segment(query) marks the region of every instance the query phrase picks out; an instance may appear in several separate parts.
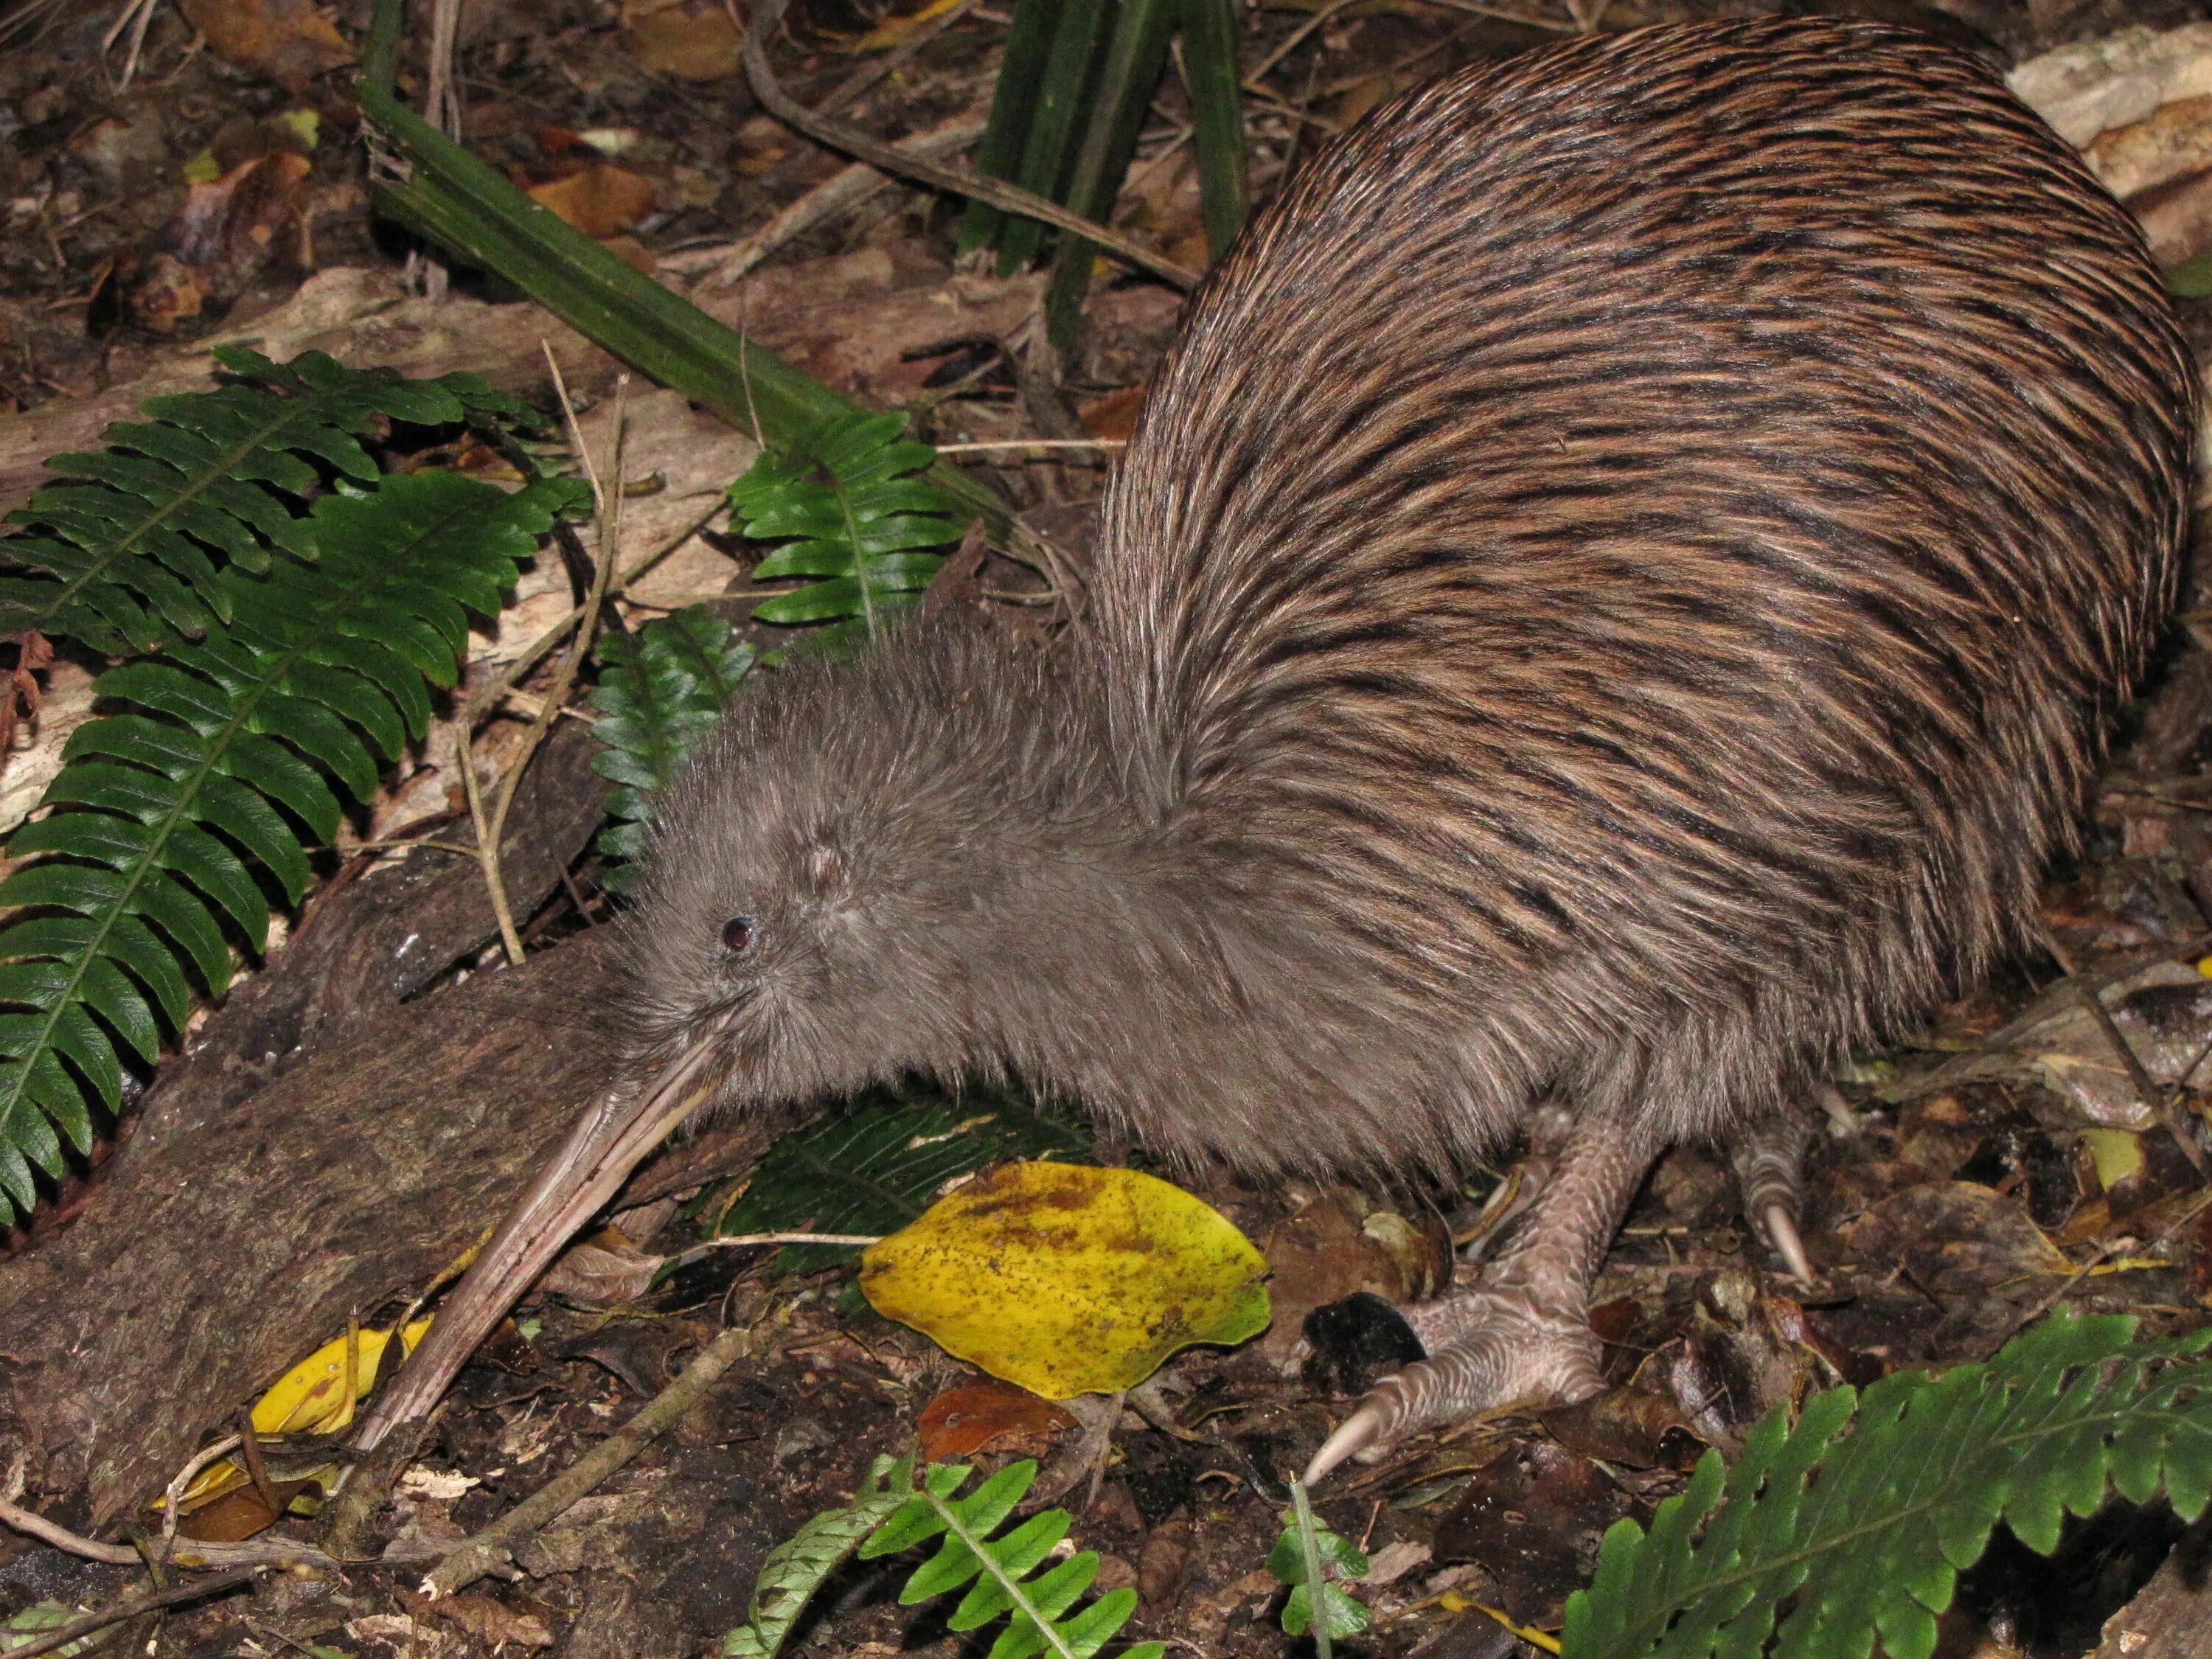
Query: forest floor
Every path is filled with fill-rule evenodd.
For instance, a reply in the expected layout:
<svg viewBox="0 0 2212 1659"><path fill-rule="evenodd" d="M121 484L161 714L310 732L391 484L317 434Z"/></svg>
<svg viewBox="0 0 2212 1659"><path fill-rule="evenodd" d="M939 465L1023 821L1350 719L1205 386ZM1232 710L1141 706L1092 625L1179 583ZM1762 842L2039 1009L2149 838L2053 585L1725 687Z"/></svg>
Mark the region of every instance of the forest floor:
<svg viewBox="0 0 2212 1659"><path fill-rule="evenodd" d="M2212 606L2199 589L2095 799L2087 848L2047 888L2049 948L1844 1078L1813 1152L1807 1233L1820 1284L1796 1285L1748 1240L1725 1160L1695 1146L1670 1152L1639 1195L1595 1297L1613 1407L1546 1420L1507 1417L1419 1439L1320 1493L1322 1520L1369 1553L1375 1627L1348 1650L1477 1659L1514 1645L1478 1603L1551 1630L1613 1522L1649 1516L1707 1445L1733 1451L1759 1416L1832 1384L1985 1356L2052 1305L2136 1314L2154 1331L2192 1328L2212 1306L2212 1212L2194 1152L2212 1103ZM1193 1183L1261 1247L1273 1269L1273 1329L1235 1352L1188 1351L1150 1402L1109 1420L1103 1458L1074 1419L985 1378L848 1296L850 1264L779 1277L771 1250L721 1249L612 1309L543 1297L465 1373L406 1490L407 1524L428 1537L477 1529L599 1442L732 1318L773 1322L774 1352L736 1368L663 1439L535 1539L516 1578L433 1601L410 1573L373 1567L286 1574L128 1629L149 1653L429 1658L545 1648L574 1659L702 1655L742 1618L763 1553L912 1441L964 1462L1041 1457L1109 1586L1139 1591L1133 1634L1222 1659L1303 1651L1277 1625L1284 1589L1264 1568L1293 1474L1380 1360L1357 1341L1306 1343L1305 1313L1364 1290L1401 1299L1449 1272L1442 1241L1478 1239L1516 1171L1511 1152L1453 1191ZM0 24L0 508L16 507L64 418L178 366L205 337L352 325L416 281L404 237L370 218L370 173L350 78L368 7L258 0L149 0L111 42L116 6L20 0ZM749 236L844 165L755 110L722 6L675 0L466 0L455 80L466 143L565 217L680 289L706 291ZM1035 280L954 269L956 206L889 189L779 247L732 286L747 322L842 390L906 409L935 443L988 443L1048 431L1116 440L1175 319L1175 296L1137 278L1101 278L1085 341L1055 384L1040 384L1019 349ZM1769 9L1729 0L1265 0L1239 10L1255 194L1380 99L1438 71L1539 46L1578 30ZM986 109L1007 23L1002 6L810 0L778 48L789 88L884 137ZM2117 1507L2069 1528L2055 1562L2002 1538L1942 1620L1944 1653L2084 1653L2181 1533L2169 1512ZM2064 42L2212 15L2180 0L1843 0L1819 8L1917 22L2009 66ZM897 1562L844 1570L790 1650L818 1655L980 1652L944 1626L944 1607L901 1607ZM1194 264L1205 253L1186 104L1170 73L1120 208L1121 227ZM710 528L623 596L632 623L703 600L757 638L745 547ZM457 751L433 738L321 867L357 873L372 841L461 810ZM1079 562L1105 473L1080 453L994 468L990 476ZM0 1529L0 1619L34 1603L97 1604L134 1577ZM46 781L99 663L63 654L0 787L11 826ZM526 927L547 948L609 915L599 854L571 839ZM131 1112L7 1249L0 1279L95 1210ZM745 458L677 409L631 467L717 487ZM551 559L475 643L478 675L570 602ZM1065 621L1029 572L994 563L966 596L1034 639ZM478 738L474 763L494 777L526 726L543 668ZM630 1242L673 1254L732 1173L712 1170L706 1206L656 1211ZM499 963L482 936L417 998ZM305 1349L398 1306L332 1311ZM517 343L513 377L544 395L534 344ZM2212 348L2212 302L2184 307L2199 350Z"/></svg>

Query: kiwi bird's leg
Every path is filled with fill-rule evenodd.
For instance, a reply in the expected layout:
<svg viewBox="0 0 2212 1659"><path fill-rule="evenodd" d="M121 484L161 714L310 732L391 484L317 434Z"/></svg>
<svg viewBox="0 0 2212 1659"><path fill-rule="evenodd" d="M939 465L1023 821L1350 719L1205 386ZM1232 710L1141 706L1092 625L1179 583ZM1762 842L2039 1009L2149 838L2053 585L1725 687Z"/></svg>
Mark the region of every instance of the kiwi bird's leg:
<svg viewBox="0 0 2212 1659"><path fill-rule="evenodd" d="M618 1085L592 1103L557 1153L544 1166L439 1310L431 1328L364 1415L354 1444L359 1452L369 1452L397 1425L426 1416L469 1356L583 1224L611 1199L637 1164L716 1091L730 1068L711 1034L694 1043L641 1083Z"/></svg>
<svg viewBox="0 0 2212 1659"><path fill-rule="evenodd" d="M1588 1292L1627 1206L1659 1149L1656 1140L1630 1124L1585 1122L1576 1127L1525 1222L1477 1286L1411 1311L1430 1357L1377 1383L1318 1451L1304 1473L1309 1485L1354 1455L1370 1462L1391 1443L1417 1430L1513 1403L1569 1404L1601 1392L1600 1346L1589 1324Z"/></svg>
<svg viewBox="0 0 2212 1659"><path fill-rule="evenodd" d="M1787 1105L1741 1135L1729 1153L1738 1182L1744 1216L1759 1242L1784 1262L1792 1278L1807 1285L1815 1279L1798 1226L1802 1214L1802 1165L1814 1128L1807 1113Z"/></svg>

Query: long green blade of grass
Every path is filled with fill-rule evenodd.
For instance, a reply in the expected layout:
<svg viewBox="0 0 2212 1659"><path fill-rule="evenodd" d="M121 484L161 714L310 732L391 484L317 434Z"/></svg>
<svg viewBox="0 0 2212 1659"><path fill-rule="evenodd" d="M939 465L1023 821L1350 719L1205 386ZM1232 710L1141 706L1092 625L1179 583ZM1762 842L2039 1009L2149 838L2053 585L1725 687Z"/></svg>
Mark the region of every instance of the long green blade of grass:
<svg viewBox="0 0 2212 1659"><path fill-rule="evenodd" d="M1178 0L1121 0L1101 70L1096 112L1078 157L1066 205L1088 219L1106 222L1134 152L1143 120L1161 73L1177 12ZM1094 244L1065 238L1057 252L1045 307L1050 338L1064 349L1073 339L1096 255Z"/></svg>
<svg viewBox="0 0 2212 1659"><path fill-rule="evenodd" d="M859 410L855 404L633 269L599 244L572 228L399 102L392 88L400 0L380 0L356 94L384 149L407 175L378 188L375 206L410 230L471 264L505 277L582 333L659 384L696 399L741 429L756 430L769 443L787 442L833 414ZM1002 525L1007 506L988 486L947 462L929 476L963 507Z"/></svg>
<svg viewBox="0 0 2212 1659"><path fill-rule="evenodd" d="M981 174L1011 181L1016 174L1034 114L1060 0L1015 0L987 129L973 154L972 165ZM981 200L971 200L964 211L957 246L963 255L993 244L1006 218L1001 210Z"/></svg>
<svg viewBox="0 0 2212 1659"><path fill-rule="evenodd" d="M1030 125L1017 183L1036 194L1064 203L1084 118L1089 114L1093 79L1109 20L1103 0L1060 0L1051 42ZM1045 228L1039 221L1010 218L1000 231L999 275L1011 276L1036 254Z"/></svg>
<svg viewBox="0 0 2212 1659"><path fill-rule="evenodd" d="M1183 63L1192 107L1203 218L1211 256L1218 261L1240 231L1249 210L1234 0L1182 0Z"/></svg>

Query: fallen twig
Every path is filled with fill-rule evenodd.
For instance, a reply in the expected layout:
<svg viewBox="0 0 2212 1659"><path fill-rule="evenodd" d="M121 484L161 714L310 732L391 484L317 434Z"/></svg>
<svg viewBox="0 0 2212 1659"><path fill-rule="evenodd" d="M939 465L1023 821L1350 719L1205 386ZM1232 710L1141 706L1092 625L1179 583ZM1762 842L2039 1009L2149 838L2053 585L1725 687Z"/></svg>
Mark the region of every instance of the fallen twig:
<svg viewBox="0 0 2212 1659"><path fill-rule="evenodd" d="M769 113L822 145L849 154L880 170L1052 225L1182 289L1194 286L1200 276L1135 241L1029 191L976 173L941 167L873 140L842 122L825 119L786 94L768 63L765 44L782 18L789 0L756 0L742 51L742 60L755 94Z"/></svg>
<svg viewBox="0 0 2212 1659"><path fill-rule="evenodd" d="M513 1548L522 1538L548 1524L630 1461L651 1441L680 1419L732 1364L757 1352L763 1340L754 1325L727 1327L691 1360L677 1379L615 1432L521 1504L453 1548L424 1581L425 1592L434 1596L453 1594L512 1559Z"/></svg>
<svg viewBox="0 0 2212 1659"><path fill-rule="evenodd" d="M257 1565L235 1568L208 1578L178 1583L151 1590L69 1622L21 1644L7 1648L8 1659L30 1659L58 1650L90 1634L160 1608L220 1593L246 1583L264 1568Z"/></svg>
<svg viewBox="0 0 2212 1659"><path fill-rule="evenodd" d="M701 289L711 291L732 287L774 251L896 182L895 176L866 161L854 161L778 212L758 229L733 245L713 250L717 260L698 280ZM983 118L964 115L902 142L895 148L900 155L928 161L963 150L982 134L987 124Z"/></svg>

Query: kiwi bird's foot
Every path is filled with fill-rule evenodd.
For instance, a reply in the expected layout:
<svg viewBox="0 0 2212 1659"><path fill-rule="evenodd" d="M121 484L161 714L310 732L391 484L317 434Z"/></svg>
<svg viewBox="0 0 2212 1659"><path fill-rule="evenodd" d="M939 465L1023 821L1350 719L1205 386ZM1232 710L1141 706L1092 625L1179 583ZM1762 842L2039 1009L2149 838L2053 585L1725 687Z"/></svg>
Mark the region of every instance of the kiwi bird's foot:
<svg viewBox="0 0 2212 1659"><path fill-rule="evenodd" d="M1817 1279L1802 1241L1800 1223L1803 1212L1802 1162L1812 1137L1813 1125L1807 1116L1785 1109L1745 1133L1730 1153L1738 1182L1743 1214L1758 1242L1783 1262L1791 1277L1806 1285Z"/></svg>
<svg viewBox="0 0 2212 1659"><path fill-rule="evenodd" d="M1431 1356L1376 1383L1314 1456L1303 1476L1310 1486L1350 1458L1371 1463L1407 1434L1510 1405L1550 1406L1575 1403L1601 1391L1599 1344L1576 1299L1572 1311L1516 1285L1467 1291L1401 1310Z"/></svg>

